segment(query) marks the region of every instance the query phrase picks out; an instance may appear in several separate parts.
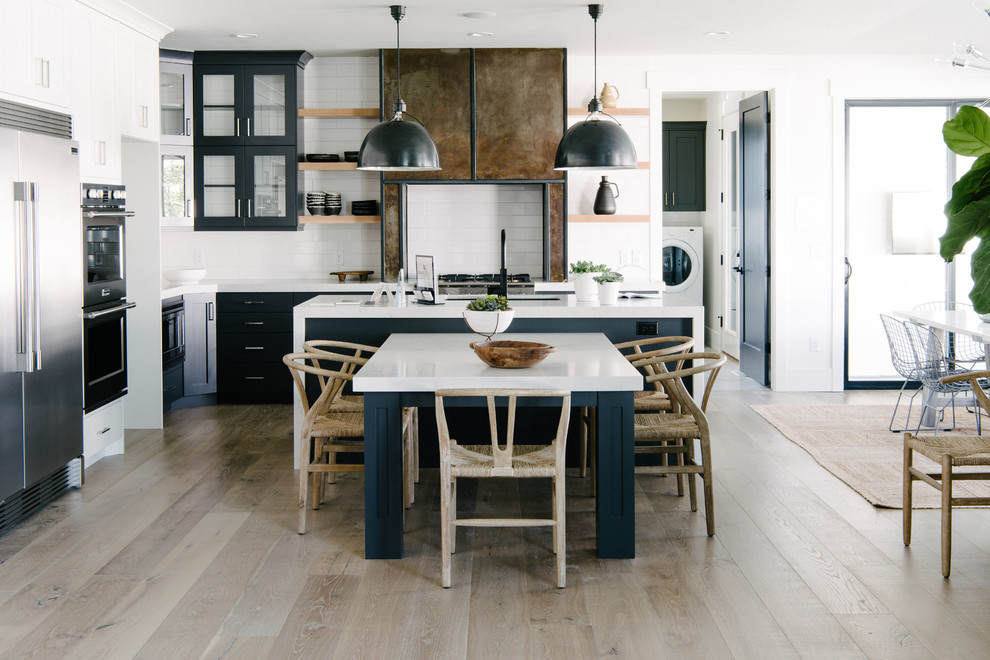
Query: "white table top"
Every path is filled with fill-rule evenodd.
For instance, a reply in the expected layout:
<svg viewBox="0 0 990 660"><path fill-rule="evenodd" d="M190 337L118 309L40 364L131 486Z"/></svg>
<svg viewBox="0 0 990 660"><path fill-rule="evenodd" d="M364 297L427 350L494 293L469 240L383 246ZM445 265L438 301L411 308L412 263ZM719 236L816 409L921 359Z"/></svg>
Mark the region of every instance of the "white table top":
<svg viewBox="0 0 990 660"><path fill-rule="evenodd" d="M969 309L961 310L901 310L893 312L895 316L913 321L940 330L971 336L984 343L990 343L990 323L984 323L975 312Z"/></svg>
<svg viewBox="0 0 990 660"><path fill-rule="evenodd" d="M643 389L643 377L601 333L509 333L497 335L496 339L540 342L554 346L557 350L540 363L532 367L520 369L493 368L485 365L468 345L483 338L470 333L396 333L391 335L354 377L352 385L355 392L428 392L450 388L531 388L564 389L572 391L637 391Z"/></svg>

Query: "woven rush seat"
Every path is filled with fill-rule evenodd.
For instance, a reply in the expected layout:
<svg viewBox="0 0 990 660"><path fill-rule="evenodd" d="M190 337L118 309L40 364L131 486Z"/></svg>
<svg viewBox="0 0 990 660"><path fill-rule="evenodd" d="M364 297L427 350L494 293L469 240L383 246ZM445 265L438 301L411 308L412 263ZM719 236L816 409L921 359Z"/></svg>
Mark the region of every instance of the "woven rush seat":
<svg viewBox="0 0 990 660"><path fill-rule="evenodd" d="M701 432L693 415L680 413L667 413L665 414L636 414L634 418L635 437L637 441L662 440L686 438L694 438ZM635 451L640 451L641 447L637 446Z"/></svg>
<svg viewBox="0 0 990 660"><path fill-rule="evenodd" d="M918 452L937 463L941 463L943 455L951 455L953 466L990 466L990 438L979 436L952 437L948 436L912 436L904 445Z"/></svg>
<svg viewBox="0 0 990 660"><path fill-rule="evenodd" d="M332 412L359 412L363 414L364 407L363 402L363 397L360 395L341 395L330 404L328 410Z"/></svg>
<svg viewBox="0 0 990 660"><path fill-rule="evenodd" d="M337 438L363 438L364 432L364 423L363 406L360 411L348 412L336 412L331 408L332 415L320 415L315 418L310 434L313 437L326 438L330 437ZM359 447L363 447L363 442L358 442Z"/></svg>
<svg viewBox="0 0 990 660"><path fill-rule="evenodd" d="M672 410L672 404L668 395L661 391L647 391L634 392L634 413L663 412Z"/></svg>
<svg viewBox="0 0 990 660"><path fill-rule="evenodd" d="M495 466L495 459L491 445L461 445L451 438L450 454L451 474L455 476L468 477L498 477L501 469ZM515 468L525 468L528 476L537 477L541 476L553 477L556 471L554 445L513 445L512 463Z"/></svg>

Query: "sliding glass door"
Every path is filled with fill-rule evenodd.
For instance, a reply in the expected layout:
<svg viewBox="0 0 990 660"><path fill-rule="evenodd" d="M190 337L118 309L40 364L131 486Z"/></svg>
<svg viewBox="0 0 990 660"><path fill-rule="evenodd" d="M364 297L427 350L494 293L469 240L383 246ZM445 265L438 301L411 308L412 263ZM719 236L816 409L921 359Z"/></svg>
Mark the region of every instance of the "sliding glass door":
<svg viewBox="0 0 990 660"><path fill-rule="evenodd" d="M923 302L954 300L966 301L969 290L969 250L947 266L938 254L938 238L945 232L946 220L942 209L949 196L956 171L966 172L968 164L957 164L942 140L941 127L959 105L952 102L848 102L846 109L846 388L891 385L899 376L892 367L888 343L878 314L911 308Z"/></svg>

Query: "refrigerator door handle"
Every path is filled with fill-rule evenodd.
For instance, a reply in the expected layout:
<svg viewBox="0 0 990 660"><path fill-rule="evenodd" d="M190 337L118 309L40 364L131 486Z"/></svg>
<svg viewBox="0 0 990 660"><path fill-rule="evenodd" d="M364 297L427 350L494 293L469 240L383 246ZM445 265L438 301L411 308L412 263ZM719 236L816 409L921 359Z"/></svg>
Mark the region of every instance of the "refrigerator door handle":
<svg viewBox="0 0 990 660"><path fill-rule="evenodd" d="M40 280L40 265L37 258L38 250L38 231L37 184L32 182L14 182L14 199L17 210L17 236L16 271L15 275L17 328L16 337L16 367L18 371L29 373L41 369L40 330L40 289L38 285Z"/></svg>

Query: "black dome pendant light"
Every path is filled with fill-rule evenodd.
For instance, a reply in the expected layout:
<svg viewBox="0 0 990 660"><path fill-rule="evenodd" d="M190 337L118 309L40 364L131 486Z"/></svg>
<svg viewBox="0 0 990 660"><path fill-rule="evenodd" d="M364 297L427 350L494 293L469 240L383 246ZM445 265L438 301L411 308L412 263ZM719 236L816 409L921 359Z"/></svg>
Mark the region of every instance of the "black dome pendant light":
<svg viewBox="0 0 990 660"><path fill-rule="evenodd" d="M587 169L634 169L638 167L636 151L630 138L615 119L603 111L603 105L598 97L594 97L588 104L589 116L584 120L575 124L566 130L558 146L555 159L554 170ZM588 10L595 23L594 68L594 85L593 90L597 90L597 20L603 14L604 8L602 4L590 4ZM604 120L603 115L610 120Z"/></svg>
<svg viewBox="0 0 990 660"><path fill-rule="evenodd" d="M390 12L396 23L396 99L393 103L391 119L376 125L366 136L359 150L357 169L379 171L432 171L441 169L436 145L426 128L412 115L404 115L407 106L400 95L400 70L399 23L405 14L405 5L390 5ZM407 116L415 121L408 121Z"/></svg>

